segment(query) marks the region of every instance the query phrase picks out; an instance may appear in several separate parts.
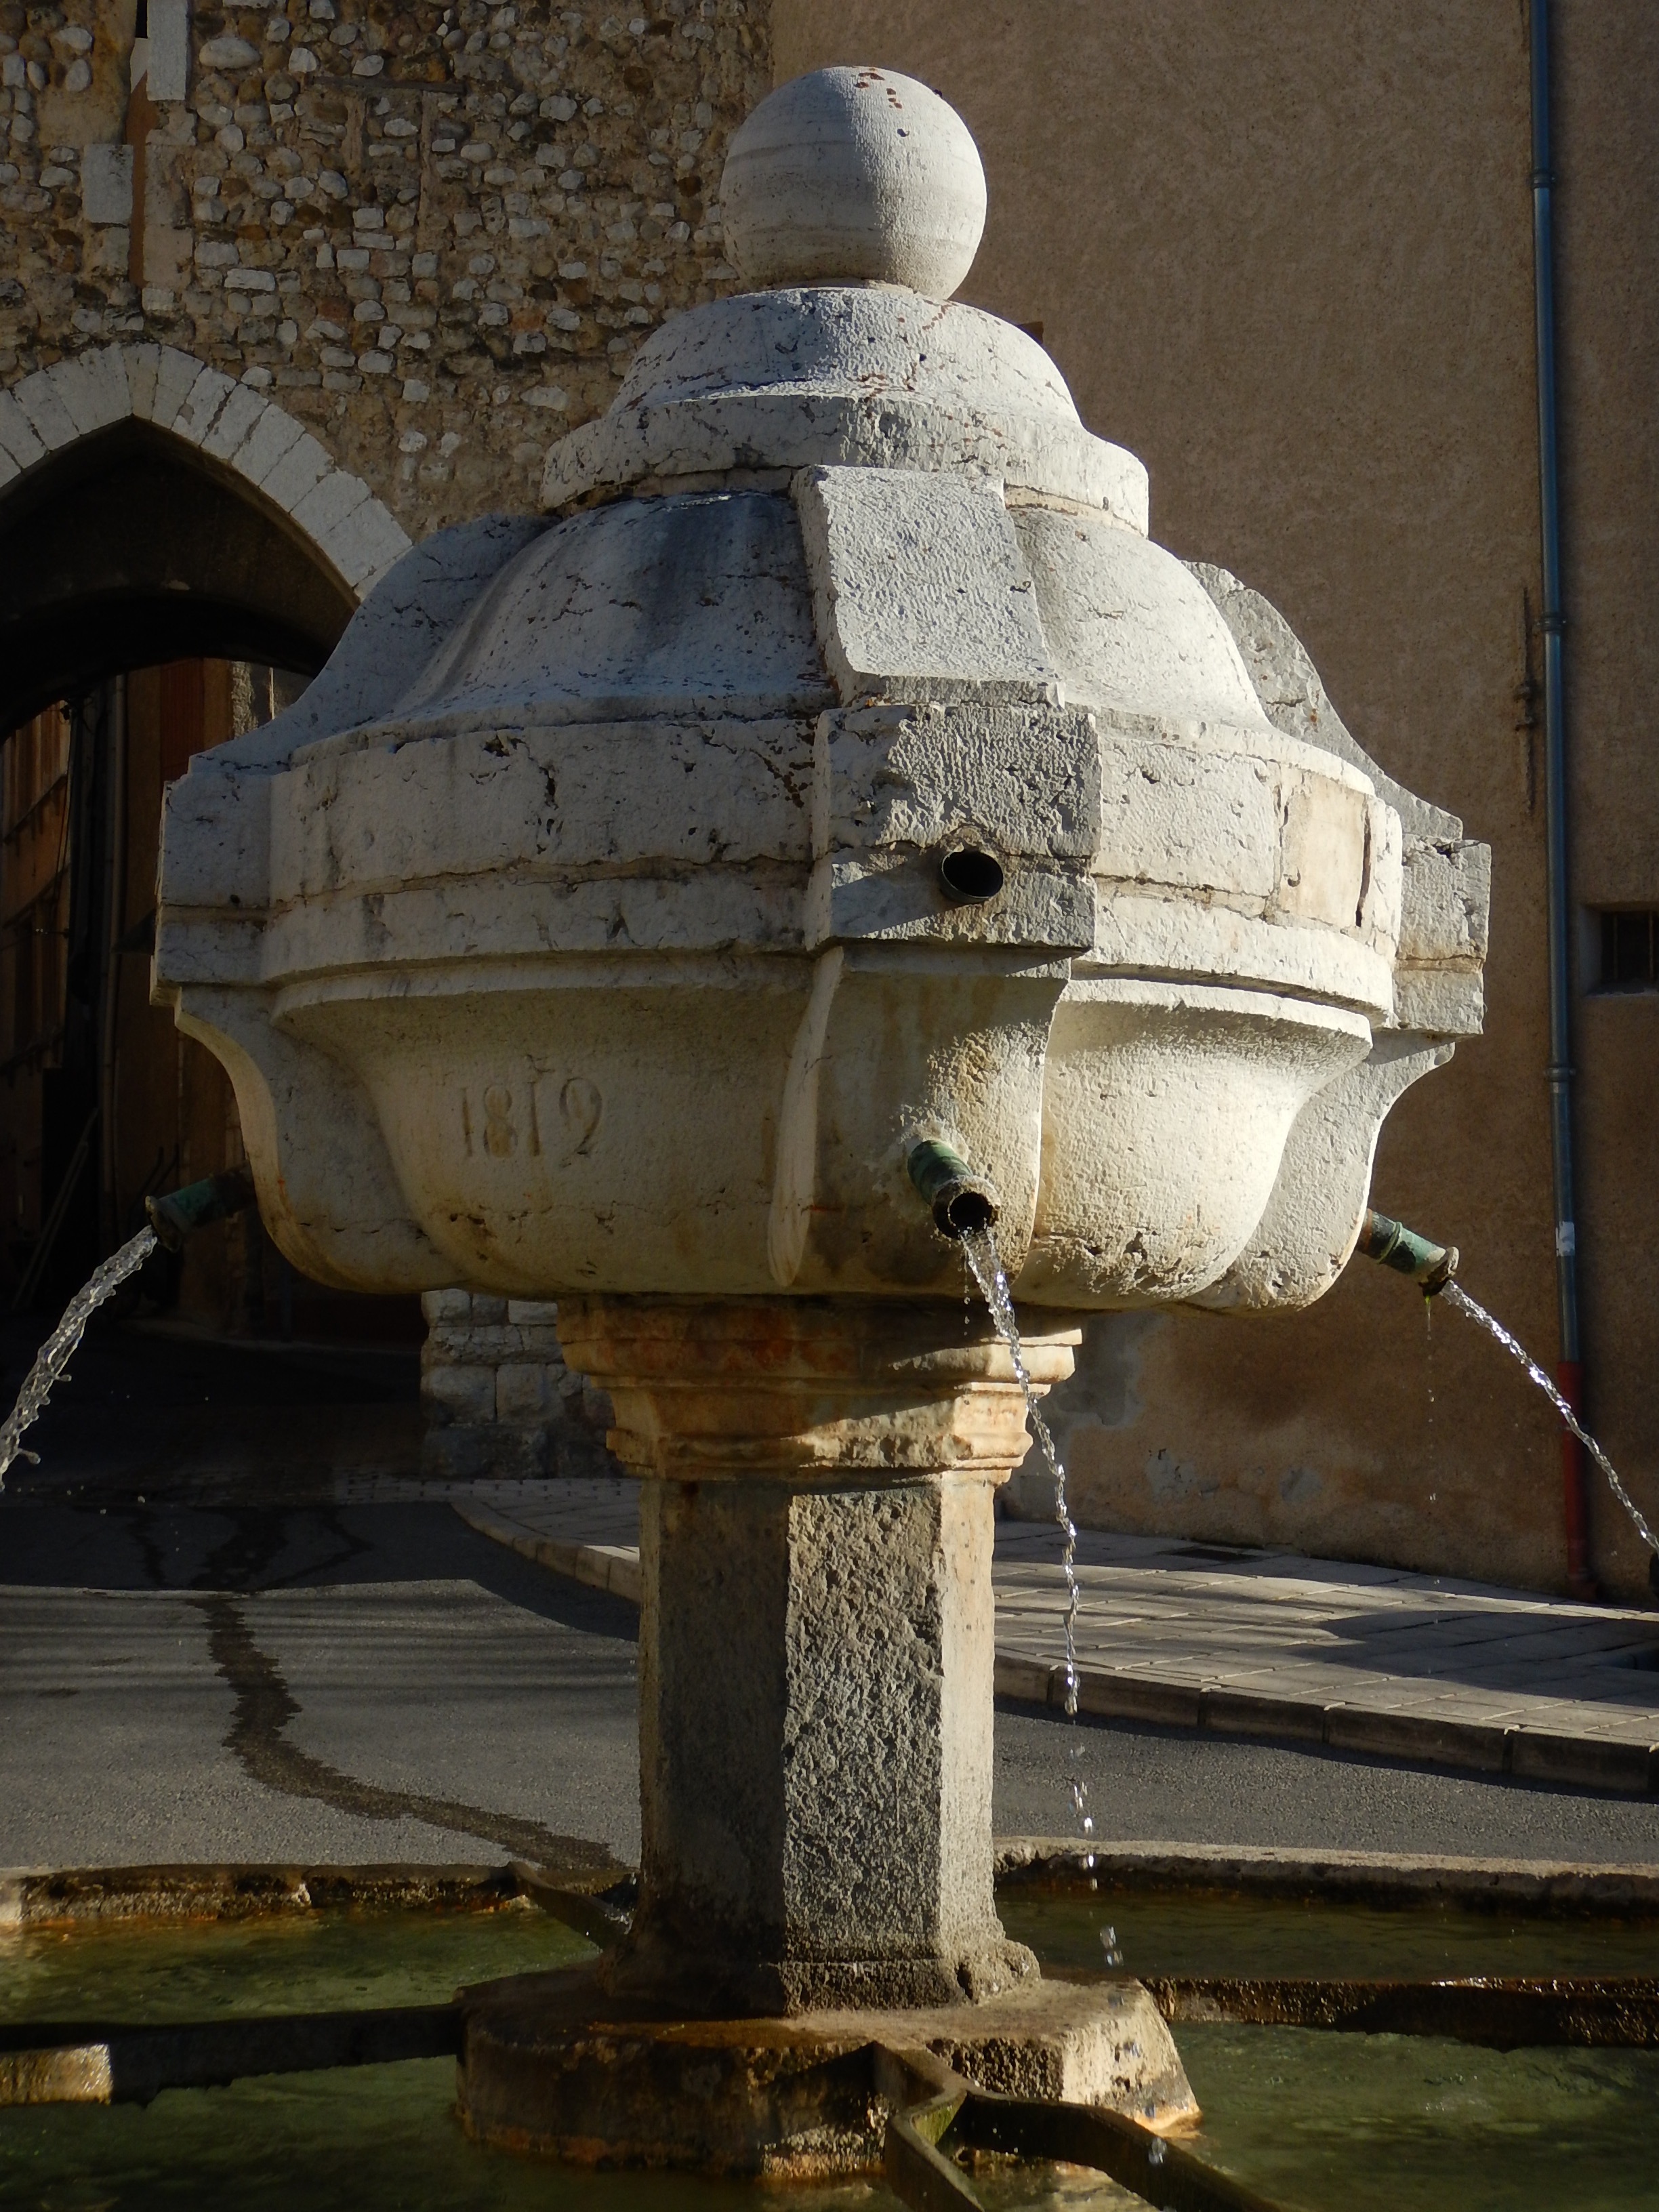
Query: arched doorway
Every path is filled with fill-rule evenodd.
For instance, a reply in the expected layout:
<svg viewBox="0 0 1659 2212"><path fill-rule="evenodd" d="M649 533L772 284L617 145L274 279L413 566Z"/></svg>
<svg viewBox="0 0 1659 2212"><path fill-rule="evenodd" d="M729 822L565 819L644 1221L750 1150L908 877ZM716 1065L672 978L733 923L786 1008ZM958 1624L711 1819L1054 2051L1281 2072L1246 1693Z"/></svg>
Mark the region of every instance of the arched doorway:
<svg viewBox="0 0 1659 2212"><path fill-rule="evenodd" d="M44 373L0 396L0 1298L58 1299L141 1221L143 1196L217 1170L241 1156L234 1098L218 1066L148 1003L161 795L196 752L280 713L323 664L367 588L408 544L389 514L282 409L181 355L113 348ZM184 1259L146 1271L147 1295L217 1333L292 1329L349 1330L353 1319L295 1279L249 1217L201 1238ZM417 1332L414 1310L389 1326Z"/></svg>
<svg viewBox="0 0 1659 2212"><path fill-rule="evenodd" d="M76 441L0 493L0 727L10 728L51 700L74 696L126 669L194 659L261 662L313 674L332 649L356 605L356 595L289 523L264 507L230 472L176 437L130 420Z"/></svg>

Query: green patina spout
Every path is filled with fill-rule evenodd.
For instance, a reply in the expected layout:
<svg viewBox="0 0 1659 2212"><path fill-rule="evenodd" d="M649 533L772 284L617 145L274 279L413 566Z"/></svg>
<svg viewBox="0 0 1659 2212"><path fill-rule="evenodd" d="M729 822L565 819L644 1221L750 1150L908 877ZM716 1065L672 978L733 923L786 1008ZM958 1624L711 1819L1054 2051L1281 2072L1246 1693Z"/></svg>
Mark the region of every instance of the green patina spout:
<svg viewBox="0 0 1659 2212"><path fill-rule="evenodd" d="M159 1243L169 1251L179 1251L187 1237L198 1230L255 1204L255 1192L252 1174L244 1166L196 1182L164 1196L146 1198L144 1207Z"/></svg>
<svg viewBox="0 0 1659 2212"><path fill-rule="evenodd" d="M1368 1209L1362 1224L1357 1249L1364 1255L1392 1269L1411 1276L1430 1297L1443 1292L1455 1273L1460 1261L1457 1249L1439 1246L1389 1217Z"/></svg>
<svg viewBox="0 0 1659 2212"><path fill-rule="evenodd" d="M907 1165L911 1182L932 1212L936 1228L947 1237L959 1240L964 1233L991 1228L999 1218L999 1201L994 1188L987 1179L976 1174L956 1152L939 1140L928 1139L917 1143L908 1154Z"/></svg>

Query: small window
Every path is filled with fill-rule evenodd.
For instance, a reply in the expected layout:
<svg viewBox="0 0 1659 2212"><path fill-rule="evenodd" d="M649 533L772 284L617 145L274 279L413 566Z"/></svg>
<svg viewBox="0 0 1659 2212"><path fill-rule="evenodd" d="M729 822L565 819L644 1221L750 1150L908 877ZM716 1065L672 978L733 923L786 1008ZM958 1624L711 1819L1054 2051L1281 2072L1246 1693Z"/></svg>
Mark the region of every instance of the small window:
<svg viewBox="0 0 1659 2212"><path fill-rule="evenodd" d="M1659 991L1659 911L1650 909L1604 909L1599 913L1600 940L1599 989L1605 992Z"/></svg>

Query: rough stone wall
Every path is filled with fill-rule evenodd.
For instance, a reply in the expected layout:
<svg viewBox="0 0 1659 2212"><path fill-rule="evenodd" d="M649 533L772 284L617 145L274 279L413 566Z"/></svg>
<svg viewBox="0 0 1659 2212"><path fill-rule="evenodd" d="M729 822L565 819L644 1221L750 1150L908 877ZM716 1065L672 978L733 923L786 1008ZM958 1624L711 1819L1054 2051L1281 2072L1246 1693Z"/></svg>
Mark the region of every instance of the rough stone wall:
<svg viewBox="0 0 1659 2212"><path fill-rule="evenodd" d="M422 1470L430 1476L459 1480L617 1474L604 1444L611 1414L609 1399L564 1365L556 1333L556 1304L475 1295L458 1289L426 1293L422 1303L428 1329L422 1350L422 1391L427 1415Z"/></svg>
<svg viewBox="0 0 1659 2212"><path fill-rule="evenodd" d="M275 398L389 504L411 538L491 507L532 505L547 447L568 427L603 410L642 335L669 313L709 296L726 281L716 196L726 136L770 84L764 0L653 0L650 15L585 7L313 0L228 9L150 0L148 70L131 94L133 4L0 3L0 386L111 338L161 340Z"/></svg>
<svg viewBox="0 0 1659 2212"><path fill-rule="evenodd" d="M548 446L607 404L640 340L662 319L728 284L716 198L726 137L769 87L769 0L651 0L650 11L456 0L279 0L258 9L148 0L148 39L135 45L135 0L0 1L0 394L79 354L97 384L171 376L182 406L198 362L296 416L323 448L316 466L362 478L411 539L484 511L534 506ZM551 1310L454 1292L428 1301L428 1470L464 1476L599 1471L608 1409L562 1367ZM398 549L388 525L354 571L302 510L294 520L357 589ZM61 436L86 434L128 411L162 422L147 397L67 414ZM30 466L37 447L19 427L25 451L0 453L0 480ZM211 376L201 388L222 409L228 387ZM222 439L226 462L270 495Z"/></svg>

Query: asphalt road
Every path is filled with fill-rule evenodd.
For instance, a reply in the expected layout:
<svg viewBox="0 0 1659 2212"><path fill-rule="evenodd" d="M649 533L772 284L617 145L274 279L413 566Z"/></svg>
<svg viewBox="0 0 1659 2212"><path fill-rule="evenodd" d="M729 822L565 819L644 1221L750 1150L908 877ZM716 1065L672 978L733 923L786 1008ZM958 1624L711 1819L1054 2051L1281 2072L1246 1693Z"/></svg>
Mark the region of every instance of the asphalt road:
<svg viewBox="0 0 1659 2212"><path fill-rule="evenodd" d="M1066 1835L1074 1830L1068 1784L1073 1766L1085 1782L1097 1836L1122 1842L1192 1842L1659 1865L1659 1802L1452 1774L1298 1747L1125 1725L1079 1723L1074 1733L1062 1719L1012 1706L1000 1710L997 1725L996 1824L999 1834Z"/></svg>
<svg viewBox="0 0 1659 2212"><path fill-rule="evenodd" d="M0 1864L111 1864L178 1861L478 1861L515 1854L571 1868L638 1855L634 1609L550 1576L472 1532L444 1504L226 1511L130 1503L99 1510L23 1503L0 1511Z"/></svg>
<svg viewBox="0 0 1659 2212"><path fill-rule="evenodd" d="M138 1500L129 1494L103 1507L36 1497L0 1500L0 1865L132 1864L184 1861L479 1861L516 1853L574 1869L637 1857L635 1613L625 1604L550 1576L473 1532L445 1504L224 1508ZM1063 1721L1010 1706L998 1715L998 1832L1065 1834L1072 1826L1067 1778L1076 1760L1101 1838L1304 1845L1659 1863L1659 1804L1443 1774L1261 1742Z"/></svg>

